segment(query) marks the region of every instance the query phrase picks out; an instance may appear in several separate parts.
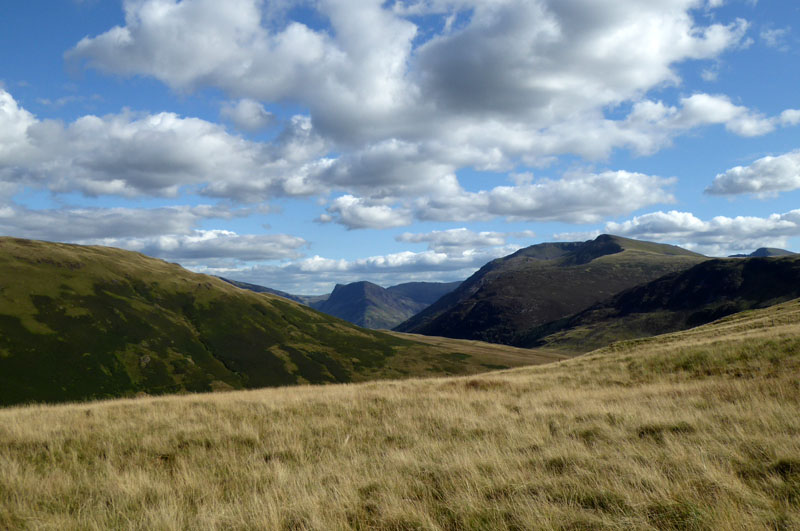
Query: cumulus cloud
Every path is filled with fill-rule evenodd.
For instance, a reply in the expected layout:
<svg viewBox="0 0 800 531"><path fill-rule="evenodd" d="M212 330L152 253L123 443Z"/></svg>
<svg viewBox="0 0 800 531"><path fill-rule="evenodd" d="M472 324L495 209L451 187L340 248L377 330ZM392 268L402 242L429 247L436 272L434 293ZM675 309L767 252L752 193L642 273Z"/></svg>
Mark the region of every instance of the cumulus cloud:
<svg viewBox="0 0 800 531"><path fill-rule="evenodd" d="M129 197L144 196L176 197L184 186L205 195L229 198L244 202L256 202L277 196L308 195L323 190L319 182L311 179L327 162L318 158L327 151L323 143L314 133L309 120L301 115L292 119L274 144L255 143L227 133L222 126L196 118L183 118L173 113L145 114L128 111L102 117L86 115L68 124L50 120L39 120L18 105L9 93L0 89L0 175L8 182L15 181L48 188L56 193L77 191L89 196L114 195Z"/></svg>
<svg viewBox="0 0 800 531"><path fill-rule="evenodd" d="M222 118L231 122L238 128L245 131L252 132L259 131L272 123L274 119L272 113L268 112L261 103L251 99L246 98L237 101L235 104L231 102L226 102L221 106L220 115Z"/></svg>
<svg viewBox="0 0 800 531"><path fill-rule="evenodd" d="M102 244L134 250L151 256L179 260L186 265L199 260L204 264L217 263L255 262L295 258L299 256L298 249L308 244L304 239L286 234L248 234L242 235L226 230L194 230L186 234L172 234L141 238L137 237L123 239L117 238L104 238Z"/></svg>
<svg viewBox="0 0 800 531"><path fill-rule="evenodd" d="M545 221L561 221L577 223L591 223L621 212L629 212L648 205L674 202L674 197L666 190L675 180L633 172L619 171L608 171L600 173L572 173L559 180L543 179L534 183L515 186L501 186L485 191L421 200L417 205L419 219L438 220L468 220L499 216L514 220Z"/></svg>
<svg viewBox="0 0 800 531"><path fill-rule="evenodd" d="M79 242L96 242L110 238L119 239L139 237L151 237L167 233L180 234L189 232L203 219L218 217L230 217L232 213L207 206L190 207L186 206L146 209L120 208L71 208L38 210L26 208L12 203L0 207L0 233L25 238Z"/></svg>
<svg viewBox="0 0 800 531"><path fill-rule="evenodd" d="M334 221L345 226L349 229L357 229L368 228L379 229L409 225L412 221L411 212L404 208L393 208L389 205L383 204L376 204L362 198L358 198L348 194L339 197L333 200L327 210L328 214L320 216L317 221L324 222Z"/></svg>
<svg viewBox="0 0 800 531"><path fill-rule="evenodd" d="M721 95L696 94L681 100L682 108L674 118L673 122L677 127L690 128L700 125L717 124L724 124L726 128L741 136L758 136L772 131L781 119L769 118L752 111L743 106L734 105L727 96Z"/></svg>
<svg viewBox="0 0 800 531"><path fill-rule="evenodd" d="M581 0L526 0L431 2L415 11L447 19L461 11L469 11L468 24L457 30L434 35L412 50L419 29L407 17L412 12L376 1L326 0L315 5L331 27L315 30L297 21L266 18L257 0L235 0L223 3L210 0L126 0L124 24L96 37L86 37L67 53L68 59L87 62L91 67L123 75L148 74L181 91L214 84L229 92L266 101L298 99L320 114L323 122L338 122L346 112L360 107L361 118L408 110L405 104L432 101L435 107L481 113L517 114L520 110L548 121L547 113L620 102L659 84L678 80L671 66L681 60L711 58L742 40L747 27L746 21L699 26L688 12L698 4L695 0L677 0L669 3L608 0L588 2Z"/></svg>
<svg viewBox="0 0 800 531"><path fill-rule="evenodd" d="M324 176L350 193L366 195L360 188L372 186L385 196L384 184L414 194L432 180L431 173L447 174L465 166L502 171L512 169L517 162L539 163L555 155L571 153L592 158L605 158L613 148L626 147L642 152L653 151L680 128L651 123L644 130L629 121L604 119L605 108L626 102L637 103L649 89L680 81L675 66L686 60L712 59L743 41L748 25L742 20L704 25L692 17L698 1L642 2L635 0L532 0L395 2L331 0L313 3L324 26L317 29L286 18L288 10L265 9L258 0L219 2L208 0L127 0L125 25L80 41L66 57L115 74L152 76L182 92L209 85L220 88L233 97L265 102L291 102L307 109L316 130L345 156ZM737 134L760 134L769 130L757 114L738 112L724 123ZM433 162L405 172L393 164L401 153ZM421 15L441 22L443 31L422 33L412 18ZM704 124L703 117L684 116L684 129Z"/></svg>
<svg viewBox="0 0 800 531"><path fill-rule="evenodd" d="M782 192L800 189L800 149L778 156L768 156L758 159L748 166L737 166L717 175L711 185L706 189L706 193L717 195L753 194L762 195L776 194Z"/></svg>
<svg viewBox="0 0 800 531"><path fill-rule="evenodd" d="M515 232L510 233L487 231L475 232L465 228L458 228L440 231L434 231L427 233L404 233L396 237L397 241L413 243L427 243L430 251L450 254L456 251L464 251L471 249L506 245L508 238L522 238L527 239L532 238L536 235L531 231Z"/></svg>
<svg viewBox="0 0 800 531"><path fill-rule="evenodd" d="M616 222L606 223L603 232L645 240L673 243L711 256L723 256L743 252L749 252L760 247L786 247L788 238L800 236L800 210L794 210L781 214L773 214L767 217L741 216L732 217L718 216L708 220L703 220L688 212L673 211L665 212L661 211L645 214L620 223ZM569 239L581 239L588 234L566 233L554 237Z"/></svg>
<svg viewBox="0 0 800 531"><path fill-rule="evenodd" d="M325 258L317 255L307 258L293 261L281 266L258 266L242 268L203 268L202 271L234 279L277 288L293 293L325 293L330 291L336 283L347 283L367 279L384 286L414 281L446 281L463 280L488 261L510 254L520 248L514 244L476 249L457 250L449 253L428 250L416 253L408 251L367 257L350 260Z"/></svg>
<svg viewBox="0 0 800 531"><path fill-rule="evenodd" d="M796 125L800 124L800 110L796 109L788 109L783 111L779 117L779 122L783 125Z"/></svg>
<svg viewBox="0 0 800 531"><path fill-rule="evenodd" d="M205 219L228 219L235 216L245 216L251 213L248 209L233 210L211 205L165 207L148 209L124 208L92 208L32 209L10 202L0 208L0 234L26 238L110 246L136 251L155 257L178 260L188 265L200 259L207 263L226 263L230 264L299 258L298 250L308 244L304 239L286 234L240 234L225 230L202 230L196 227Z"/></svg>

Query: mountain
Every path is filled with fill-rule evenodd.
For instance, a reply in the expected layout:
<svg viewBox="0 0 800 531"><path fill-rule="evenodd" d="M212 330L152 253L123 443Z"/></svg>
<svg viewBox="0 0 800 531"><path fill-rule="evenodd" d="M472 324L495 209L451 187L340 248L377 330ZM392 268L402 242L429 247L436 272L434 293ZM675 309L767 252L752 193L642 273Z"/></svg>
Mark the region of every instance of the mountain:
<svg viewBox="0 0 800 531"><path fill-rule="evenodd" d="M682 272L673 273L645 284L631 288L574 315L533 329L520 344L531 347L547 345L573 351L586 351L607 345L613 341L650 336L687 329L713 321L727 315L755 308L763 308L800 297L800 255L782 257L708 260Z"/></svg>
<svg viewBox="0 0 800 531"><path fill-rule="evenodd" d="M446 283L434 282L413 282L400 284L386 288L389 293L405 297L426 306L432 304L446 294L456 289L462 283L460 281Z"/></svg>
<svg viewBox="0 0 800 531"><path fill-rule="evenodd" d="M762 247L749 254L737 254L728 256L731 258L763 257L784 256L788 256L796 254L790 251L782 249L776 248L766 248Z"/></svg>
<svg viewBox="0 0 800 531"><path fill-rule="evenodd" d="M375 329L390 329L422 310L446 293L457 287L459 283L408 283L386 288L364 281L343 285L337 284L328 299L312 305L315 309L364 327Z"/></svg>
<svg viewBox="0 0 800 531"><path fill-rule="evenodd" d="M217 277L222 280L237 287L258 293L269 293L275 295L309 306L319 303L327 299L328 295L311 296L309 295L295 295L282 291L263 286L240 281L233 280L222 277Z"/></svg>
<svg viewBox="0 0 800 531"><path fill-rule="evenodd" d="M288 385L292 384L361 381L380 378L466 373L526 363L524 354L516 350L508 356L477 350L465 342L436 346L405 337L363 329L278 296L240 289L217 278L190 272L179 266L136 253L107 247L71 245L0 237L0 405L30 402L54 402L134 395L141 392L155 394ZM538 362L536 353L529 362Z"/></svg>
<svg viewBox="0 0 800 531"><path fill-rule="evenodd" d="M411 282L385 288L369 282L364 281L343 285L337 284L331 294L315 296L295 295L263 286L221 278L225 281L238 287L259 293L271 293L309 306L320 311L366 328L377 329L390 329L411 317L457 287L461 282L440 283L434 282Z"/></svg>
<svg viewBox="0 0 800 531"><path fill-rule="evenodd" d="M453 291L396 328L398 331L486 341L514 345L523 345L531 331L542 325L570 315L623 290L676 271L682 271L709 258L675 246L640 241L609 235L603 235L585 242L563 242L538 244L488 263Z"/></svg>

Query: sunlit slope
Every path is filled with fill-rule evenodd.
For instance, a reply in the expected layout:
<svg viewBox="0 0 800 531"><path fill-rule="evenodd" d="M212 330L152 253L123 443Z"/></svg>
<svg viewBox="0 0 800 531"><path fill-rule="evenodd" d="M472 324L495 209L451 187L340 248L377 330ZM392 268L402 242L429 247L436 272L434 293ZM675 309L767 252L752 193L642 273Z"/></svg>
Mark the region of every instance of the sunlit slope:
<svg viewBox="0 0 800 531"><path fill-rule="evenodd" d="M293 388L118 401L80 405L16 408L0 410L0 528L242 529L800 529L800 300L740 314L683 333L623 343L566 362L468 377Z"/></svg>
<svg viewBox="0 0 800 531"><path fill-rule="evenodd" d="M279 297L242 290L214 277L191 273L179 266L131 252L105 247L89 247L0 237L0 405L32 401L60 401L132 395L139 392L156 393L277 386L294 384L360 381L377 378L468 373L509 365L483 357L474 357L458 347L437 348L397 336L365 330Z"/></svg>

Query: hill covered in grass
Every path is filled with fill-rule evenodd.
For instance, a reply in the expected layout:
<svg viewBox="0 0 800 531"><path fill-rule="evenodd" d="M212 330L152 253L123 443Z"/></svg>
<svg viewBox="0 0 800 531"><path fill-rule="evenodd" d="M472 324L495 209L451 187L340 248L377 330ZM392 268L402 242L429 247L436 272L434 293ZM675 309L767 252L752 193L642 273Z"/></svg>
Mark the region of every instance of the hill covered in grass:
<svg viewBox="0 0 800 531"><path fill-rule="evenodd" d="M602 235L593 240L582 242L543 243L526 248L506 257L488 263L453 291L395 329L399 331L429 335L480 340L522 346L532 330L544 324L570 315L626 289L676 271L682 271L708 258L675 246L645 242L608 235Z"/></svg>
<svg viewBox="0 0 800 531"><path fill-rule="evenodd" d="M615 344L586 356L559 363L467 377L292 388L114 401L77 405L0 409L0 528L107 529L502 529L798 529L800 518L800 300L764 309L745 312L685 332Z"/></svg>
<svg viewBox="0 0 800 531"><path fill-rule="evenodd" d="M469 344L454 343L438 347L393 335L366 330L280 297L243 290L214 277L192 273L179 266L136 253L105 247L71 245L0 237L0 405L34 401L52 402L155 393L222 390L311 383L347 382L420 375L469 373L522 363L517 352L509 358L510 365L484 353L472 356ZM530 353L530 362L541 362L548 354Z"/></svg>
<svg viewBox="0 0 800 531"><path fill-rule="evenodd" d="M800 255L791 254L786 256L767 258L735 258L707 260L685 271L670 274L645 284L631 288L574 315L542 326L534 330L520 344L531 347L536 346L560 347L572 352L584 352L607 345L614 341L656 335L691 328L745 310L766 307L800 297Z"/></svg>

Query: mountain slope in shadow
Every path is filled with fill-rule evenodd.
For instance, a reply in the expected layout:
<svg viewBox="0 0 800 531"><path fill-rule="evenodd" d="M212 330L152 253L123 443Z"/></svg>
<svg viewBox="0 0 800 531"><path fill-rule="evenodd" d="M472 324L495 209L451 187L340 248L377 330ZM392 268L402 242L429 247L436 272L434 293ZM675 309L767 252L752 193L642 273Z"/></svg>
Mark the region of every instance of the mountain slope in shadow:
<svg viewBox="0 0 800 531"><path fill-rule="evenodd" d="M682 271L708 258L675 246L640 241L609 235L602 235L585 242L562 242L538 244L488 263L452 292L399 326L395 330L420 334L479 340L512 345L524 345L531 331L544 324L570 315L623 290L676 271Z"/></svg>

